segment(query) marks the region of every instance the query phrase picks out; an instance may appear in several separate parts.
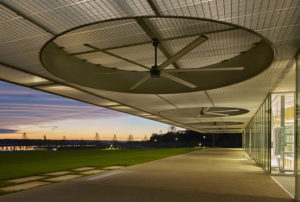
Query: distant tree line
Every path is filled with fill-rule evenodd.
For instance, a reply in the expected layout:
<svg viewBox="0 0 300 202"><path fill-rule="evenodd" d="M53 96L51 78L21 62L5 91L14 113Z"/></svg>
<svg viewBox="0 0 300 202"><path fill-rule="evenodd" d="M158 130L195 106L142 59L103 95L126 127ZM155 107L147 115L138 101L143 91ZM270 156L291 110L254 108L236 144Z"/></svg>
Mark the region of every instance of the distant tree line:
<svg viewBox="0 0 300 202"><path fill-rule="evenodd" d="M163 134L153 133L149 141L152 145L156 145L159 147L191 147L195 146L216 147L227 147L238 148L242 146L242 133L227 133L223 134L217 133L201 133L189 130L179 131L170 130Z"/></svg>
<svg viewBox="0 0 300 202"><path fill-rule="evenodd" d="M23 134L22 139L0 139L0 147L4 147L7 146L15 148L13 150L23 150L30 147L34 147L41 150L61 150L93 149L114 148L138 148L173 147L193 147L197 146L202 147L228 147L237 148L242 146L242 135L235 133L219 134L201 133L189 130L180 131L176 131L176 127L170 127L168 132L164 133L163 134L161 130L159 133L153 133L149 140L145 136L144 140L140 141L134 141L133 135L129 135L127 141L121 141L117 140L117 136L114 134L112 141L104 140L100 141L98 132L95 136L95 140L68 140L65 136L59 140L48 140L45 134L42 139L28 139L25 133Z"/></svg>

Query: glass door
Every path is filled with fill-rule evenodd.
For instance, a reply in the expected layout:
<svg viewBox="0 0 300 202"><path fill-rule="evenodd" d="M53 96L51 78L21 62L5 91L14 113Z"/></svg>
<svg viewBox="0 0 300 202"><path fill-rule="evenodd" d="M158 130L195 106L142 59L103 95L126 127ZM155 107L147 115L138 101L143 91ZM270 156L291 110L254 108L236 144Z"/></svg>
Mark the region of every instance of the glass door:
<svg viewBox="0 0 300 202"><path fill-rule="evenodd" d="M295 119L294 114L295 107L294 109L294 93L286 93L284 94L272 94L272 126L271 143L272 141L271 148L271 168L273 173L276 172L286 173L294 171L294 122Z"/></svg>

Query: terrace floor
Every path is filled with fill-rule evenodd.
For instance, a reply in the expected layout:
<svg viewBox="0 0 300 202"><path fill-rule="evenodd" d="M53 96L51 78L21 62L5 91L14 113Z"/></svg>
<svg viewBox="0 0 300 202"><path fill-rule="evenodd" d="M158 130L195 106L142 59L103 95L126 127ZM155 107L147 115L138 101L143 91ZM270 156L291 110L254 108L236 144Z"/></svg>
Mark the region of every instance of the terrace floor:
<svg viewBox="0 0 300 202"><path fill-rule="evenodd" d="M4 195L0 197L0 201L15 201L13 202L24 201L38 202L47 201L107 201L128 201L132 202L137 201L203 201L207 202L214 201L228 201L232 202L237 201L248 202L246 201L281 202L293 201L290 195L285 192L274 180L259 167L240 149L206 149L141 164L124 168L119 168L106 172L39 187L21 192Z"/></svg>

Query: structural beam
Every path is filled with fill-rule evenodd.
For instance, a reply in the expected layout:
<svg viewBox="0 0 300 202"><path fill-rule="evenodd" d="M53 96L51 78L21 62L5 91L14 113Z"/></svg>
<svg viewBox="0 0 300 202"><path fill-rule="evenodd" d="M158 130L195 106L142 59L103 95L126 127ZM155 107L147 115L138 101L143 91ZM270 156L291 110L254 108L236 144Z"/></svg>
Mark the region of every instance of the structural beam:
<svg viewBox="0 0 300 202"><path fill-rule="evenodd" d="M158 69L160 70L164 69L171 64L173 64L177 61L182 57L184 56L203 43L209 39L206 36L202 35L198 37L183 48L181 49L176 53L170 57L165 61L161 64L159 65Z"/></svg>
<svg viewBox="0 0 300 202"><path fill-rule="evenodd" d="M171 105L177 109L179 109L179 107L178 107L173 103L165 98L158 94L155 95L158 97L162 100Z"/></svg>
<svg viewBox="0 0 300 202"><path fill-rule="evenodd" d="M160 41L161 41L161 38L155 33L154 29L147 24L144 19L140 18L136 18L137 23L138 23L141 27L151 39L156 38ZM167 50L161 42L160 44L159 42L158 47L160 50L164 55L167 59L171 58L171 56ZM179 69L180 68L176 62L173 62L172 65L177 69Z"/></svg>
<svg viewBox="0 0 300 202"><path fill-rule="evenodd" d="M156 16L160 16L160 14L158 8L157 8L152 0L147 0L147 4L148 3L155 14Z"/></svg>
<svg viewBox="0 0 300 202"><path fill-rule="evenodd" d="M63 85L57 83L51 82L42 82L40 83L28 85L31 86L29 87L36 88L50 87L54 87L61 86Z"/></svg>
<svg viewBox="0 0 300 202"><path fill-rule="evenodd" d="M214 108L215 106L215 105L212 100L207 91L206 89L204 92L208 99L212 105Z"/></svg>

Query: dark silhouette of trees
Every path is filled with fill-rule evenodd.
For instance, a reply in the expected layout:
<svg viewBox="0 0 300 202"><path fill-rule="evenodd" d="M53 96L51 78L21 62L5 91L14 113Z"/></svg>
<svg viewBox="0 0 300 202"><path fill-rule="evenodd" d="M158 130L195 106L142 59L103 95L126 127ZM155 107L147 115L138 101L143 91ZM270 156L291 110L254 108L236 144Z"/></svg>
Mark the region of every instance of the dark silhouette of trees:
<svg viewBox="0 0 300 202"><path fill-rule="evenodd" d="M176 127L172 125L170 125L169 128L169 132L174 133L176 132Z"/></svg>
<svg viewBox="0 0 300 202"><path fill-rule="evenodd" d="M128 138L127 139L128 142L132 142L133 140L133 135L129 134Z"/></svg>
<svg viewBox="0 0 300 202"><path fill-rule="evenodd" d="M63 136L61 141L59 141L59 145L62 147L65 147L67 144L67 140L66 136Z"/></svg>
<svg viewBox="0 0 300 202"><path fill-rule="evenodd" d="M114 134L113 139L113 147L118 147L117 137L116 134Z"/></svg>
<svg viewBox="0 0 300 202"><path fill-rule="evenodd" d="M214 147L212 146L221 147L241 147L242 138L241 134L234 134L236 133L230 134L231 133L223 134L216 134L208 133L206 134L193 131L189 130L183 131L177 131L170 127L168 132L163 134L161 134L153 133L149 141L153 146L164 147L178 147L203 146Z"/></svg>
<svg viewBox="0 0 300 202"><path fill-rule="evenodd" d="M22 135L22 145L20 146L23 146L26 151L29 147L30 146L31 146L30 140L28 138L27 134L24 132Z"/></svg>
<svg viewBox="0 0 300 202"><path fill-rule="evenodd" d="M98 132L96 132L95 137L95 146L99 146L100 144L100 137Z"/></svg>
<svg viewBox="0 0 300 202"><path fill-rule="evenodd" d="M48 142L47 137L44 133L43 140L43 146L48 146Z"/></svg>

